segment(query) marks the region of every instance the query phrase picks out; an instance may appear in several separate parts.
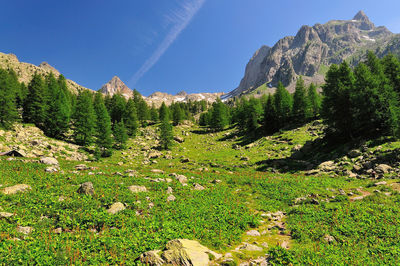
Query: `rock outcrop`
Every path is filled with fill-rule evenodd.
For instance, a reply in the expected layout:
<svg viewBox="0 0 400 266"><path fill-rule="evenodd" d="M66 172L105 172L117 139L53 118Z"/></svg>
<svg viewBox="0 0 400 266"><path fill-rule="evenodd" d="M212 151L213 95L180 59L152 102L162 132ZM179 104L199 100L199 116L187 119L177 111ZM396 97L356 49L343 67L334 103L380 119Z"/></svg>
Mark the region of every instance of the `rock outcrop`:
<svg viewBox="0 0 400 266"><path fill-rule="evenodd" d="M166 245L166 249L163 251L156 250L147 252L142 254L139 259L143 264L156 266L161 265L187 265L200 266L209 265L210 261L210 257L218 259L222 256L214 252L202 245L198 242L193 240L183 239L176 239L169 241Z"/></svg>

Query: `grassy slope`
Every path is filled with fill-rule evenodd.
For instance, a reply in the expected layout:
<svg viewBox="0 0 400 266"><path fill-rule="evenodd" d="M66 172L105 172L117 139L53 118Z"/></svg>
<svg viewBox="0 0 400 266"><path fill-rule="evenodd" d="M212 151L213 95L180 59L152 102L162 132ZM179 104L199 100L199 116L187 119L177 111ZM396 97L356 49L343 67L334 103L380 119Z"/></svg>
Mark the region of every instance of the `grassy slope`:
<svg viewBox="0 0 400 266"><path fill-rule="evenodd" d="M31 264L65 264L132 263L142 252L154 249L162 249L167 241L176 238L196 239L208 246L223 253L230 250L241 242L245 231L260 225L260 213L279 210L287 212L287 228L294 240L292 248L279 255L300 263L341 264L393 264L398 263L399 241L398 226L400 222L398 202L400 198L397 192L385 187L379 189L393 192L391 197L376 194L357 202L350 202L347 196L338 196L336 202L322 202L339 193L338 188L355 192L360 186L372 193L375 188L367 186L374 181L349 179L344 177L316 176L306 176L301 172L277 174L258 171L260 161L270 158L284 158L290 156L292 147L316 138L309 131L310 125L258 140L246 148L232 149L232 145L244 142L230 131L208 134L197 128L175 128L177 136L189 131L184 143L175 145L171 152L172 159L159 158L147 165L142 164L146 151L142 151L142 146L154 146L154 139L141 136L130 142L128 150L116 152L112 157L99 162L86 164L97 169L73 173L74 167L79 162L61 161L61 168L65 173L48 174L44 170L45 166L32 162L0 160L0 184L5 187L20 183L32 185L32 191L23 194L9 195L0 194L0 210L16 214L12 218L0 220L0 264L13 264L21 262ZM170 173L183 174L188 177L189 186L183 186L174 179L172 183L154 182L150 179L167 178ZM95 196L83 196L76 193L78 185L87 181L93 182L96 192ZM310 204L292 205L295 199L309 194L316 195L321 203L317 205ZM126 203L127 209L115 215L108 214L106 210L111 204L118 201ZM23 236L15 230L17 225L34 227L35 231L30 236ZM131 185L145 185L149 192L134 194L127 189ZM177 200L167 203L167 186L172 187ZM134 177L116 175L115 172L124 173L129 168L137 171ZM197 192L192 189L195 182L203 185L207 190ZM334 236L336 241L328 245L323 239L326 234ZM150 171L155 168L164 170L166 174L155 174ZM58 235L52 231L60 226L64 231ZM190 158L190 163L181 163L181 158ZM217 178L223 183L212 184ZM67 199L59 202L60 195ZM273 247L275 243L271 240L268 244ZM154 203L154 208L149 207L150 202ZM238 259L248 257L234 256ZM93 175L88 172L102 173Z"/></svg>

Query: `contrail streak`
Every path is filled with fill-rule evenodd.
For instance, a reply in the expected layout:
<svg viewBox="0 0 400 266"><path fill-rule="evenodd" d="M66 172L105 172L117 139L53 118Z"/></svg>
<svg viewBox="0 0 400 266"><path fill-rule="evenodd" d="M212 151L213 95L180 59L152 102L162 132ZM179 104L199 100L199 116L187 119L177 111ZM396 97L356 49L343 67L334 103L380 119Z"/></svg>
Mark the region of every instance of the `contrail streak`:
<svg viewBox="0 0 400 266"><path fill-rule="evenodd" d="M161 57L173 43L177 39L180 34L190 23L192 19L201 8L206 0L185 0L182 6L179 10L175 11L170 15L167 18L168 21L174 24L172 28L164 39L155 51L145 62L141 67L134 75L131 79L129 83L133 86L138 82L140 78L156 64Z"/></svg>

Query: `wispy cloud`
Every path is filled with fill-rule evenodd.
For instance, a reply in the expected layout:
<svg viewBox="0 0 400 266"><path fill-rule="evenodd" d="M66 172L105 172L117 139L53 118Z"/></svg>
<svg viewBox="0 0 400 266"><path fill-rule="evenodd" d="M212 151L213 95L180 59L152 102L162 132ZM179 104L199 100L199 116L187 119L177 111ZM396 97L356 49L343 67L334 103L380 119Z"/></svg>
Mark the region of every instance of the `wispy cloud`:
<svg viewBox="0 0 400 266"><path fill-rule="evenodd" d="M206 0L183 0L179 8L165 15L166 26L172 25L171 29L163 40L154 52L145 62L141 67L134 75L131 79L129 83L133 87L143 76L148 71L156 64L161 57L175 41L183 30L189 25L192 19L201 8Z"/></svg>

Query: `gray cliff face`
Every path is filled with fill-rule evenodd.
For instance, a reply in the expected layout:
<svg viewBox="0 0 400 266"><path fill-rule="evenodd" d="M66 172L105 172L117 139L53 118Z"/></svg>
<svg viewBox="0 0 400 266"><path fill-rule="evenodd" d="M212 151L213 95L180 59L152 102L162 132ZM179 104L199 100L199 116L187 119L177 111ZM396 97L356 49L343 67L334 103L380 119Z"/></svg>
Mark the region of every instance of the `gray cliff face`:
<svg viewBox="0 0 400 266"><path fill-rule="evenodd" d="M265 83L270 87L275 87L280 80L290 90L294 88L293 84L300 75L304 77L307 82L321 83L327 67L332 64L338 64L347 59L351 64L355 64L363 59L366 50L372 50L382 57L389 52L396 53L400 53L399 36L390 32L386 27L376 27L368 18L363 11L359 11L352 20L334 20L324 24L317 24L313 26L302 26L296 35L285 37L279 41L271 48L264 46L258 50L249 62L246 68L245 75L237 88L224 97L227 98L241 95L249 93Z"/></svg>

